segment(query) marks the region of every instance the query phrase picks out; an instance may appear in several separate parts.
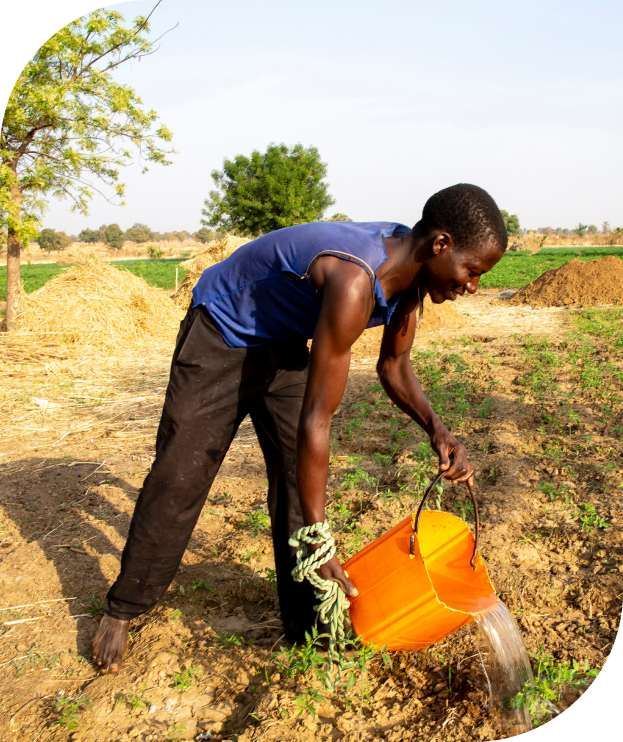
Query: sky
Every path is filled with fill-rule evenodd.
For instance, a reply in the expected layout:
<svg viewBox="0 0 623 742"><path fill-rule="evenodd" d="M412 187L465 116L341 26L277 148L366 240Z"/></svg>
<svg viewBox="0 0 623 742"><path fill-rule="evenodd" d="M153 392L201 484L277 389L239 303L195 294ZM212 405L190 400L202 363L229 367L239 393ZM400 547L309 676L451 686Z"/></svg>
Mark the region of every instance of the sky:
<svg viewBox="0 0 623 742"><path fill-rule="evenodd" d="M480 0L388 1L317 0L313 3L287 0L248 1L165 0L153 16L153 37L175 26L162 40L157 54L119 69L116 79L133 87L173 132L174 164L165 167L154 165L143 176L138 165L123 169L120 179L127 184L127 206L120 208L95 195L87 217L71 213L69 201L52 201L43 225L71 233L116 221L124 229L139 221L158 231L199 229L203 202L213 187L211 172L222 167L223 159L264 149L271 142L316 146L328 167L327 183L337 203L326 213L343 212L356 221L387 220L415 224L429 195L456 182L472 182L491 192L499 207L519 216L522 227L574 227L577 223L623 225L623 201L619 184L623 170L623 72L620 31L623 26L623 2L550 0L512 2ZM111 5L130 18L151 10L154 0ZM48 37L67 21L59 15L50 19ZM42 41L33 39L20 51L30 57ZM96 7L85 0L81 13Z"/></svg>

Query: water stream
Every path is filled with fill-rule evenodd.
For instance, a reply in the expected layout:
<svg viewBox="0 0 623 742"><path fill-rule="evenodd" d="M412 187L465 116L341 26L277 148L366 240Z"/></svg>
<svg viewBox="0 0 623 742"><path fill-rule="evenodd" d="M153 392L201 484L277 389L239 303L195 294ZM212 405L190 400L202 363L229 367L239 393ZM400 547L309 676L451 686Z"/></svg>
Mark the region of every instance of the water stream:
<svg viewBox="0 0 623 742"><path fill-rule="evenodd" d="M526 682L534 679L528 654L516 623L511 613L502 601L498 601L495 605L476 620L476 624L481 646L479 651L489 690L492 715L497 719L507 736L514 736L532 730L530 714L527 705L515 710L511 699L519 692Z"/></svg>

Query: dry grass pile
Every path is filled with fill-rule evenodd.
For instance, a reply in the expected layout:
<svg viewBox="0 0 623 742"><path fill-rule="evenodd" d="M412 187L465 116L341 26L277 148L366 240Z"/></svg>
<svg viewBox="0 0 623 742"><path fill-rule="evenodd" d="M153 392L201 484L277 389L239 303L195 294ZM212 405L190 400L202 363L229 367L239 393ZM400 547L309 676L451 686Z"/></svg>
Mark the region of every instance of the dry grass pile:
<svg viewBox="0 0 623 742"><path fill-rule="evenodd" d="M116 269L96 260L91 259L53 278L41 288L31 294L22 296L18 309L18 331L40 334L48 339L93 346L115 346L120 343L126 344L175 333L178 328L181 315L165 291L148 285L143 279L123 270Z"/></svg>
<svg viewBox="0 0 623 742"><path fill-rule="evenodd" d="M214 240L208 243L206 249L193 258L182 262L180 266L186 269L187 273L173 298L176 305L180 308L186 310L191 302L192 291L205 269L229 257L236 249L250 241L248 238L228 235L218 240Z"/></svg>
<svg viewBox="0 0 623 742"><path fill-rule="evenodd" d="M623 260L612 255L599 259L585 262L575 258L559 267L545 272L519 291L507 302L512 305L527 304L536 308L563 306L623 305Z"/></svg>

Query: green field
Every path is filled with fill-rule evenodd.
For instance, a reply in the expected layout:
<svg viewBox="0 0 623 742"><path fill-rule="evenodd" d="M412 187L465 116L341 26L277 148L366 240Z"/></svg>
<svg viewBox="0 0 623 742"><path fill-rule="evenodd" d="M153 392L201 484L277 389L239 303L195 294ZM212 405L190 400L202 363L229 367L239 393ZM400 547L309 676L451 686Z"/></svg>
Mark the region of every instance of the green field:
<svg viewBox="0 0 623 742"><path fill-rule="evenodd" d="M613 254L623 260L623 247L589 247L585 248L568 248L544 249L534 256L526 252L508 252L493 270L482 277L480 284L483 288L520 288L548 270L559 267L572 258L578 258L584 261L592 260ZM111 265L131 272L143 278L151 285L170 290L174 289L176 269L182 259L146 259L127 261L113 261ZM28 294L39 288L52 278L70 266L48 265L22 265L21 274L25 290ZM0 266L0 301L6 301L6 266ZM178 280L180 283L186 272L183 268L178 268Z"/></svg>
<svg viewBox="0 0 623 742"><path fill-rule="evenodd" d="M175 289L176 268L182 259L146 259L142 260L122 261L112 261L110 264L119 269L125 269L132 273L145 279L147 283L164 289L171 290ZM30 265L21 265L21 276L26 293L30 293L41 287L48 281L71 266L59 266L54 264ZM0 267L0 301L6 301L6 265ZM186 272L184 268L178 268L178 282L181 282Z"/></svg>

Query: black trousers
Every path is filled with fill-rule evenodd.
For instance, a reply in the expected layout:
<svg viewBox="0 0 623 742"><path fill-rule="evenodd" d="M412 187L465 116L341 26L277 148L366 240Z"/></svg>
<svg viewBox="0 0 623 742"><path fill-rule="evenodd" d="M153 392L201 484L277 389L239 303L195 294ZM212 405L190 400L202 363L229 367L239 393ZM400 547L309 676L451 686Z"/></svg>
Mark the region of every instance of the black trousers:
<svg viewBox="0 0 623 742"><path fill-rule="evenodd" d="M272 342L253 348L232 348L227 345L203 306L190 308L180 327L156 443L156 456L137 501L121 562L121 573L106 597L104 609L109 616L126 620L141 614L153 607L168 588L176 573L213 481L242 420L250 414L266 463L268 478L268 507L270 515L280 604L285 634L292 641L299 641L315 620L313 588L308 582L295 583L290 574L296 562L294 549L288 545L288 538L303 522L295 480L295 455L297 428L307 379L308 351L305 341Z"/></svg>

